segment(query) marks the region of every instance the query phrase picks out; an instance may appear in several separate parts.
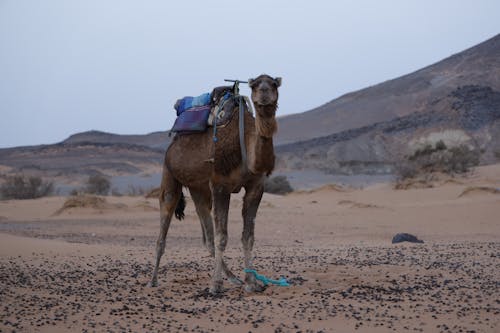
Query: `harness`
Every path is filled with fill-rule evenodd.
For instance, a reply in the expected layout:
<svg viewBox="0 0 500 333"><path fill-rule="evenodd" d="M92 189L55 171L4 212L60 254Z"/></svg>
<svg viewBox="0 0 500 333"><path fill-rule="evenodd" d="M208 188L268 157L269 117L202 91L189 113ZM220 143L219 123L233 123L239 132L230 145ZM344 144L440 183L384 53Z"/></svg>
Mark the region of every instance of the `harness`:
<svg viewBox="0 0 500 333"><path fill-rule="evenodd" d="M239 122L238 126L239 140L241 155L242 159L243 171L245 174L248 170L247 160L248 162L245 140L245 125L244 120L245 104L252 115L253 113L252 105L248 97L239 94L239 83L248 83L247 81L233 80L227 80L226 78L225 82L234 82L231 96L226 97L226 95L223 96L219 102L219 106L215 110L215 114L213 126L213 140L215 145L218 141L217 134L217 121L219 118L219 113L222 111L229 100L235 100L239 105Z"/></svg>

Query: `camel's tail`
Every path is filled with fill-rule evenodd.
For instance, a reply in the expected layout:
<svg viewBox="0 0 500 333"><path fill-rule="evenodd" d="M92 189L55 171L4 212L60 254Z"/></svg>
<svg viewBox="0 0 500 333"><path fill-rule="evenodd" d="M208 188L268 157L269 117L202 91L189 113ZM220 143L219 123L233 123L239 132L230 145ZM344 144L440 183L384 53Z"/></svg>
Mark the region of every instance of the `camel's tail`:
<svg viewBox="0 0 500 333"><path fill-rule="evenodd" d="M181 190L181 195L179 199L178 203L175 210L175 215L178 220L180 220L184 219L185 216L184 211L186 206L186 202L185 197L182 191Z"/></svg>
<svg viewBox="0 0 500 333"><path fill-rule="evenodd" d="M159 196L161 203L165 203L166 199L167 185L168 179L170 175L166 166L165 165L163 171L162 175L162 179L160 189L160 194ZM175 211L175 216L178 220L182 220L185 216L184 211L186 206L186 202L185 197L182 191L182 187L180 187L180 191L181 191L180 195Z"/></svg>

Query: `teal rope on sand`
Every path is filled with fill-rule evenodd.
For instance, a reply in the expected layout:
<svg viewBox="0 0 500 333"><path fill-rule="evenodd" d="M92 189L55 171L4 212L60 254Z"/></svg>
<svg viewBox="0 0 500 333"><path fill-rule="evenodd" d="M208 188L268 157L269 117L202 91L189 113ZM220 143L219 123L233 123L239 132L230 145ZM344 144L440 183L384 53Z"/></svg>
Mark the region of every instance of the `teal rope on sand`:
<svg viewBox="0 0 500 333"><path fill-rule="evenodd" d="M244 269L245 274L246 273L250 273L254 275L256 279L260 281L266 286L269 284L272 284L280 286L290 286L286 279L282 277L278 280L273 280L268 278L263 275L258 274L256 270L252 269Z"/></svg>

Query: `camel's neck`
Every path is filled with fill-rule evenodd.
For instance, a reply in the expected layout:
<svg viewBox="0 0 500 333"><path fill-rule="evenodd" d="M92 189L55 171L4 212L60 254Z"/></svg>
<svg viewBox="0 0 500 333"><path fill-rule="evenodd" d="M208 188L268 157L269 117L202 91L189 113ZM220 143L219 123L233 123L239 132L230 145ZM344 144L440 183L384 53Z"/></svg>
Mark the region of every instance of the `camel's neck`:
<svg viewBox="0 0 500 333"><path fill-rule="evenodd" d="M275 159L273 143L273 136L277 129L277 124L274 116L275 108L271 110L264 110L267 112L262 112L263 110L256 110L255 129L255 133L250 144L249 161L249 168L253 173L270 175L274 168ZM269 115L269 117L260 116L263 114Z"/></svg>
<svg viewBox="0 0 500 333"><path fill-rule="evenodd" d="M273 135L277 132L277 123L275 117L276 106L267 106L263 107L261 106L257 107L256 105L256 118L255 122L256 128L256 134L259 136L272 139Z"/></svg>

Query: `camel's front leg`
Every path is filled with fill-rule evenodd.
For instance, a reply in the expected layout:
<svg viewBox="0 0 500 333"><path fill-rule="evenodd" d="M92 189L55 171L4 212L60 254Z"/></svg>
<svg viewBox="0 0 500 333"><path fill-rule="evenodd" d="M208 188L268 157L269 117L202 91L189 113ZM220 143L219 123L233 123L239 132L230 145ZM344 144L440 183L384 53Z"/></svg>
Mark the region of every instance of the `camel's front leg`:
<svg viewBox="0 0 500 333"><path fill-rule="evenodd" d="M225 265L223 257L223 254L227 244L228 236L227 223L230 198L230 193L221 187L216 187L212 189L214 209L215 242L215 266L211 289L209 290L214 294L222 292L223 286L222 274Z"/></svg>
<svg viewBox="0 0 500 333"><path fill-rule="evenodd" d="M254 269L252 261L252 251L254 243L254 239L255 219L257 212L263 193L263 185L261 181L259 181L245 188L246 192L244 198L242 213L244 223L242 237L242 242L244 254L244 260L245 268L250 269ZM248 292L263 291L264 288L257 282L254 275L250 273L246 273L245 280L245 290Z"/></svg>

